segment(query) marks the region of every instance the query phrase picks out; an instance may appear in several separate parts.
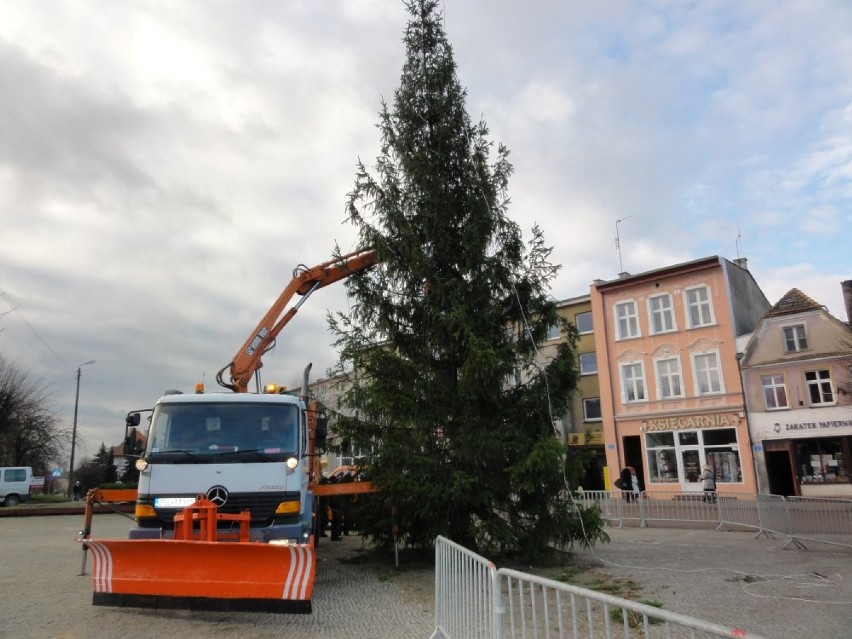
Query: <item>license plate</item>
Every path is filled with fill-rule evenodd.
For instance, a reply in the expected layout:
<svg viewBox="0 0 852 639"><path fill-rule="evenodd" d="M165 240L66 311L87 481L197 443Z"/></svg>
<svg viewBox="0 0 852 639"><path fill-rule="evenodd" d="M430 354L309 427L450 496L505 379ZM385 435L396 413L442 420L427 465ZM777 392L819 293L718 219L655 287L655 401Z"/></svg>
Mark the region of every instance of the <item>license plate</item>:
<svg viewBox="0 0 852 639"><path fill-rule="evenodd" d="M154 499L154 508L184 508L195 503L195 498L191 497L162 497Z"/></svg>

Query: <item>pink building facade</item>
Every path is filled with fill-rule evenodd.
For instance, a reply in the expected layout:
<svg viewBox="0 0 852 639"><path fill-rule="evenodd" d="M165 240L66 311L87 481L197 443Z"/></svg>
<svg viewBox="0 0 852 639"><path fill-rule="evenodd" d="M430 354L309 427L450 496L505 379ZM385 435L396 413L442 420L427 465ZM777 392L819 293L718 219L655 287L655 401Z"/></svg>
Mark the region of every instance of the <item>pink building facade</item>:
<svg viewBox="0 0 852 639"><path fill-rule="evenodd" d="M715 472L718 489L723 492L753 494L757 489L737 351L737 339L750 334L771 305L746 268L719 257L710 257L635 275L625 275L614 281L595 281L590 289L595 331L604 438L609 478L614 479L625 465L636 467L644 491L702 491L699 477L703 465L708 462Z"/></svg>

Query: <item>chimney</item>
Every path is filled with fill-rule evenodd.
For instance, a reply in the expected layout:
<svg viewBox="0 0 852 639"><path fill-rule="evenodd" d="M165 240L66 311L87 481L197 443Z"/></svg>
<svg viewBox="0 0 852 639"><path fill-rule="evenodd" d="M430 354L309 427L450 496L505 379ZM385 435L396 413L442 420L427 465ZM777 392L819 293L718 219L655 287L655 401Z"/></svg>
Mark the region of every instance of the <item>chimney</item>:
<svg viewBox="0 0 852 639"><path fill-rule="evenodd" d="M852 280L847 280L840 283L841 284L847 316L847 323L852 324Z"/></svg>
<svg viewBox="0 0 852 639"><path fill-rule="evenodd" d="M741 268L745 270L748 270L748 262L747 258L743 257L738 257L733 260L734 264Z"/></svg>

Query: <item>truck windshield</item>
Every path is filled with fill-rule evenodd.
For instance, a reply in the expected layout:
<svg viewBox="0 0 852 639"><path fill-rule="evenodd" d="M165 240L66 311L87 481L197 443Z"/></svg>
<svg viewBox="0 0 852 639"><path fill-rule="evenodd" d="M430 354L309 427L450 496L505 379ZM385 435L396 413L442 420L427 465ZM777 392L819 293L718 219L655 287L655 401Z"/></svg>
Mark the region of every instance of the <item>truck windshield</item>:
<svg viewBox="0 0 852 639"><path fill-rule="evenodd" d="M226 461L244 461L242 452L255 461L265 459L275 461L298 454L298 407L294 405L211 402L187 404L171 403L158 405L153 414L149 435L147 452L149 457L154 456L170 458L177 463L212 461L215 457Z"/></svg>

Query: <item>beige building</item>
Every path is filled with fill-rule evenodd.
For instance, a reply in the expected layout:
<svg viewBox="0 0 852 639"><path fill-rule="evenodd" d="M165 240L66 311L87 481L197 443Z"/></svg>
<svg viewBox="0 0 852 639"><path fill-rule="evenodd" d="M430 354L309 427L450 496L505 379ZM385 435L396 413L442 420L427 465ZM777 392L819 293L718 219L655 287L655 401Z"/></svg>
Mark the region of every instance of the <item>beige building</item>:
<svg viewBox="0 0 852 639"><path fill-rule="evenodd" d="M829 313L824 307L794 287L773 306L759 323L745 348L741 362L759 488L761 492L788 496L797 495L812 497L851 497L852 449L852 328ZM852 321L852 294L846 297L851 308L847 310ZM843 284L852 289L852 281Z"/></svg>

